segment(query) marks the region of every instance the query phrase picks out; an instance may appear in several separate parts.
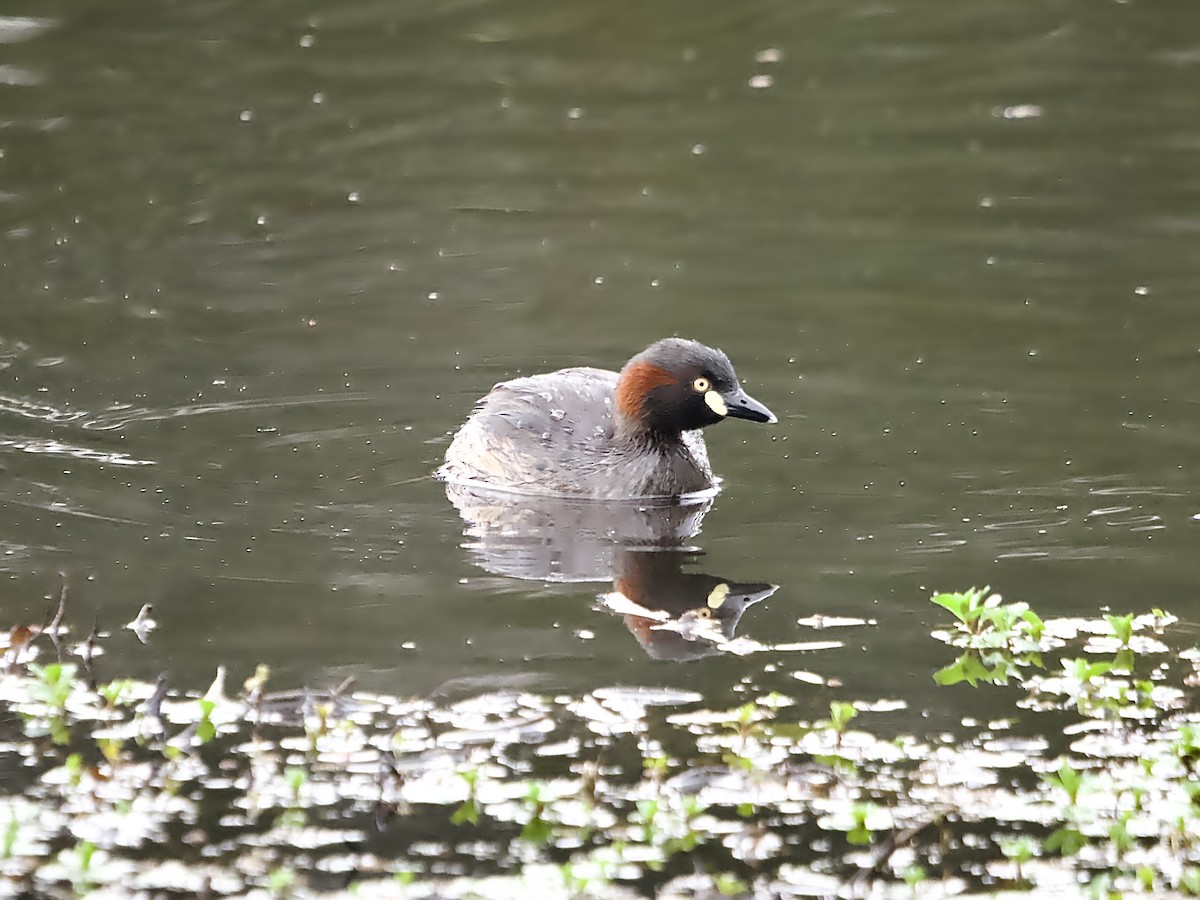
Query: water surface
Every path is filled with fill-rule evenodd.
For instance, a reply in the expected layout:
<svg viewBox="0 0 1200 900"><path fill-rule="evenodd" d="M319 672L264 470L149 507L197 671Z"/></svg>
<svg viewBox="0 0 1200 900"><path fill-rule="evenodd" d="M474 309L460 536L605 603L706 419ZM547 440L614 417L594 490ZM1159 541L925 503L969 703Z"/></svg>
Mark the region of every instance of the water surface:
<svg viewBox="0 0 1200 900"><path fill-rule="evenodd" d="M454 694L505 684L551 693L618 684L688 687L723 705L751 687L784 690L821 709L834 697L901 699L905 728L979 712L980 697L935 690L929 674L946 660L928 630L943 617L926 602L931 591L985 583L1052 614L1166 607L1189 619L1198 576L1196 474L1200 183L1196 175L1199 12L1186 3L744 3L521 3L353 3L25 4L0 21L0 264L5 286L0 327L4 612L9 621L40 621L65 571L75 628L117 628L150 601L161 626L143 651L129 634L111 643L114 670L202 685L221 661L240 679L266 661L283 683L334 684L350 673L369 687L403 695ZM724 347L749 390L781 416L773 430L733 422L709 430L709 452L726 483L677 571L779 588L743 611L734 633L764 647L685 661L657 659L600 599L612 582L549 583L487 572L432 470L474 399L502 378L583 363L615 368L652 340L673 333ZM817 631L812 616L846 616L868 623ZM808 651L770 648L831 639L842 648Z"/></svg>

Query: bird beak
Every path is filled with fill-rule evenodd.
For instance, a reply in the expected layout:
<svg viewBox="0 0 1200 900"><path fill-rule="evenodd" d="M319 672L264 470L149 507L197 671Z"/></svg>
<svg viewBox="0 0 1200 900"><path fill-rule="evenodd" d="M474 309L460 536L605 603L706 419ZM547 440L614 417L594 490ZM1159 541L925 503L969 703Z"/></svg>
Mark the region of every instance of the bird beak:
<svg viewBox="0 0 1200 900"><path fill-rule="evenodd" d="M775 424L779 419L764 405L748 395L739 386L721 396L727 408L727 416L767 424Z"/></svg>

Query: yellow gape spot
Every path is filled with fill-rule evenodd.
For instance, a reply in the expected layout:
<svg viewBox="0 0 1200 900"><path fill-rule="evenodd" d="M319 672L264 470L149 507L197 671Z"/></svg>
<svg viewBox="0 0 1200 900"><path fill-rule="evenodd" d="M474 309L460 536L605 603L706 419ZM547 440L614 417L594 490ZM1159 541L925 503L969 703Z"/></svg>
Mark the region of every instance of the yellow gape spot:
<svg viewBox="0 0 1200 900"><path fill-rule="evenodd" d="M709 390L704 395L705 403L718 415L723 417L727 415L728 411L727 405L721 395L714 390Z"/></svg>
<svg viewBox="0 0 1200 900"><path fill-rule="evenodd" d="M730 592L729 584L721 583L716 586L709 594L707 600L708 607L712 609L718 609L724 603Z"/></svg>

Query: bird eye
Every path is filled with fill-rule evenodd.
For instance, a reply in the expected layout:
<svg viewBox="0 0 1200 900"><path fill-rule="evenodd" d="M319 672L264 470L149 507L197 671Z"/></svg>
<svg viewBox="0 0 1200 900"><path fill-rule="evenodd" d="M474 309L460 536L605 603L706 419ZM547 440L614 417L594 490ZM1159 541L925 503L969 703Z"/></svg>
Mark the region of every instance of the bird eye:
<svg viewBox="0 0 1200 900"><path fill-rule="evenodd" d="M711 387L711 383L708 378L702 376L695 379L692 383L693 389L698 393L705 393L709 391Z"/></svg>

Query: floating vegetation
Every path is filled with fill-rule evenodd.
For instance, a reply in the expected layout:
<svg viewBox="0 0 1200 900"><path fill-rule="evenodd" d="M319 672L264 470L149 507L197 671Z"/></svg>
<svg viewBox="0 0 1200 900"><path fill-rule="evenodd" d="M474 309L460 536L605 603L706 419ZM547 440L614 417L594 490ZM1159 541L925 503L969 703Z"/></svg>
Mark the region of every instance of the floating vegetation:
<svg viewBox="0 0 1200 900"><path fill-rule="evenodd" d="M817 715L810 699L768 694L734 709L709 709L695 693L613 686L572 698L502 691L442 703L357 692L349 682L326 690L274 691L263 666L235 688L222 670L204 693L132 680L97 681L91 669L95 635L69 653L63 648L65 595L50 626L10 631L0 680L0 758L7 776L0 802L0 876L8 892L33 896L483 897L936 896L989 893L1092 897L1200 895L1200 724L1193 709L1200 651L1170 646L1173 617L1162 611L1079 620L1047 619L984 590L934 596L953 622L933 633L951 652L930 643L931 676L948 691L1001 691L1013 700L1012 718L967 726L963 735L888 735L871 720L895 704L825 698Z"/></svg>

